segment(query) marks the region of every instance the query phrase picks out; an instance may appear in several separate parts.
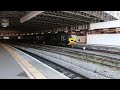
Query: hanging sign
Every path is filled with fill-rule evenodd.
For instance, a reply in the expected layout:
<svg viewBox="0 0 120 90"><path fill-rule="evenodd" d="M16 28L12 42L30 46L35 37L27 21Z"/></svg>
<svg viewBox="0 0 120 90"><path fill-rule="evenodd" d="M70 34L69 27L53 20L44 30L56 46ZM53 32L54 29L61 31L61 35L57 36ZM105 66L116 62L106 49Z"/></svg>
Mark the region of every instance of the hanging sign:
<svg viewBox="0 0 120 90"><path fill-rule="evenodd" d="M1 26L5 27L9 26L9 19L3 18L1 21Z"/></svg>

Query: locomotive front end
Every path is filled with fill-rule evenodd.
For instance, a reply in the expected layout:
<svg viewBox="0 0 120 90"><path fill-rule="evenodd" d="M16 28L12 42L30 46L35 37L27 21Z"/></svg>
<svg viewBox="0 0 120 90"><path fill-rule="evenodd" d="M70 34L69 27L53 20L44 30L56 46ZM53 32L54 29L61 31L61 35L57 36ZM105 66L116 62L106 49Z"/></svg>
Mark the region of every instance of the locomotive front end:
<svg viewBox="0 0 120 90"><path fill-rule="evenodd" d="M70 46L74 44L75 42L75 40L71 37L72 38L68 38L69 42L68 45Z"/></svg>

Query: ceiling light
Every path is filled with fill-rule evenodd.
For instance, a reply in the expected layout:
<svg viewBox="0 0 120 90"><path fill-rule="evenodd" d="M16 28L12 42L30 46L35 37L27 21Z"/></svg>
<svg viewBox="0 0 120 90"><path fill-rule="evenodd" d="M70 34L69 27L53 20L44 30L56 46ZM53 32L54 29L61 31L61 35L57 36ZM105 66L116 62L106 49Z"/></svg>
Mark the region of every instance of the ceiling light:
<svg viewBox="0 0 120 90"><path fill-rule="evenodd" d="M77 31L81 31L79 30L74 30Z"/></svg>
<svg viewBox="0 0 120 90"><path fill-rule="evenodd" d="M3 27L8 27L4 25Z"/></svg>
<svg viewBox="0 0 120 90"><path fill-rule="evenodd" d="M29 33L26 34L29 35Z"/></svg>

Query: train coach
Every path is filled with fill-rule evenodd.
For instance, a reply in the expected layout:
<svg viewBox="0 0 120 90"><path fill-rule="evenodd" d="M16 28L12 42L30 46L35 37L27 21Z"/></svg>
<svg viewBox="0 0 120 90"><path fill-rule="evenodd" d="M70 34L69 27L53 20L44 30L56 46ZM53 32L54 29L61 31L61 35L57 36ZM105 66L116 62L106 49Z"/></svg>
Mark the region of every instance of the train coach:
<svg viewBox="0 0 120 90"><path fill-rule="evenodd" d="M72 46L75 42L74 38L69 34L64 32L60 32L54 33L50 32L52 33L48 33L33 35L26 35L22 36L22 38L18 40L19 42L35 44L43 44L43 43L47 45L51 45L64 46Z"/></svg>

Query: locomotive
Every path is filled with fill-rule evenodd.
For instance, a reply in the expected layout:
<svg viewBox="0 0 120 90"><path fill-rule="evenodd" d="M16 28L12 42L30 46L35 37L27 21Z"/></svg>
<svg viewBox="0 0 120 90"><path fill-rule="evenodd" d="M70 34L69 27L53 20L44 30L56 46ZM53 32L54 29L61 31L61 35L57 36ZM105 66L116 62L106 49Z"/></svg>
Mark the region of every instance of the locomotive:
<svg viewBox="0 0 120 90"><path fill-rule="evenodd" d="M74 44L75 42L75 41L70 34L63 32L59 32L57 33L45 33L44 36L43 41L45 44L52 45L65 46L70 46Z"/></svg>
<svg viewBox="0 0 120 90"><path fill-rule="evenodd" d="M64 46L72 46L75 42L75 41L69 33L61 32L57 32L59 33L48 33L33 35L26 35L20 36L22 37L18 39L14 39L15 42L23 43L38 44L43 44L43 43L47 45L51 45Z"/></svg>

